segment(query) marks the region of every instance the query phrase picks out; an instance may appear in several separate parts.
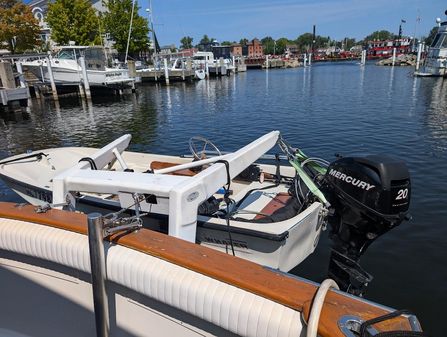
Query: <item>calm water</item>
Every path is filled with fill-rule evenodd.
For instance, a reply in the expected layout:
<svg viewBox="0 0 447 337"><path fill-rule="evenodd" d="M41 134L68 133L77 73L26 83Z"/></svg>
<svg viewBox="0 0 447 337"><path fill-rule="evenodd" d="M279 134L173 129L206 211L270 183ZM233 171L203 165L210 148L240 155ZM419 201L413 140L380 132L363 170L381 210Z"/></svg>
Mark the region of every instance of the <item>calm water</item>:
<svg viewBox="0 0 447 337"><path fill-rule="evenodd" d="M226 78L189 84L182 83L169 86L142 86L136 96L95 99L90 107L73 98L62 100L59 107L50 102L33 101L33 106L25 110L0 113L0 158L34 149L67 146L102 146L125 133L133 134L131 150L171 154L188 153L188 138L198 134L208 137L224 150L234 150L266 132L276 129L281 131L287 140L310 155L333 160L336 152L344 155L385 153L405 159L411 171L412 185L411 211L413 219L388 233L372 245L362 259L362 264L375 278L365 297L396 308L407 308L417 313L426 330L434 335L443 335L444 329L440 318L447 300L447 185L445 175L447 168L447 82L440 79L414 79L407 68L385 68L368 65L363 69L353 63L337 64L318 64L309 69L253 71ZM325 276L329 256L328 241L324 236L315 254L292 272L320 282ZM20 201L17 196L0 181L0 201Z"/></svg>

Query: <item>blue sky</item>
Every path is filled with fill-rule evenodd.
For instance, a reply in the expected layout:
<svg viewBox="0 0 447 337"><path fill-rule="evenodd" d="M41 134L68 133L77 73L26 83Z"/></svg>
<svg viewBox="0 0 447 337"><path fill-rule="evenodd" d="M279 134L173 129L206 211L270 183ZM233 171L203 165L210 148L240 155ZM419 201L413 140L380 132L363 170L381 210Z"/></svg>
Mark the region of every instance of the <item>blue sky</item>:
<svg viewBox="0 0 447 337"><path fill-rule="evenodd" d="M179 45L182 37L187 35L194 38L193 44L197 44L204 34L215 38L221 42L226 40L237 41L244 37L250 39L256 37L261 38L269 35L276 39L282 37L293 39L306 32L311 32L313 23L317 26L317 34L340 40L345 37L353 37L360 40L375 30L385 29L397 34L400 20L405 19L403 26L404 35L413 36L415 32L416 18L419 14L421 20L416 30L416 37L426 36L435 23L436 16L446 19L444 13L447 8L447 0L284 0L223 0L219 1L211 0L152 0L155 28L160 45L174 44ZM149 0L137 0L140 7L140 14L148 17L145 9L149 7ZM31 0L24 0L27 4Z"/></svg>
<svg viewBox="0 0 447 337"><path fill-rule="evenodd" d="M197 43L205 33L219 41L230 40L238 41L243 37L250 39L256 37L260 38L269 35L274 38L285 37L293 39L305 32L311 32L313 23L317 25L317 35L329 36L333 39L341 39L346 36L361 39L370 33L376 30L386 29L397 34L400 20L404 18L403 31L405 35L413 36L415 31L416 19L419 13L421 20L417 28L416 36L427 35L429 31L435 24L436 16L445 19L444 12L447 8L447 1L443 0L297 0L293 1L283 0L276 1L254 0L227 0L223 1L203 0L152 0L155 28L160 44L164 45L174 43L178 45L181 37L188 35L194 38L193 43ZM141 15L147 16L145 10L149 5L149 0L138 0Z"/></svg>

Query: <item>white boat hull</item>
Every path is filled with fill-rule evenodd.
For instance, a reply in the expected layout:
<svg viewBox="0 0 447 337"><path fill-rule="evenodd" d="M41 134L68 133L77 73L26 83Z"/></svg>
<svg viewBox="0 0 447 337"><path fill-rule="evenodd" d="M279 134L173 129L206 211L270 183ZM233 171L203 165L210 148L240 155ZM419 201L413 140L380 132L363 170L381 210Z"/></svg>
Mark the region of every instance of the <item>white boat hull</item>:
<svg viewBox="0 0 447 337"><path fill-rule="evenodd" d="M90 86L98 86L102 87L122 85L126 86L131 85L134 81L134 79L130 78L126 69L107 69L105 70L87 70L87 75ZM54 81L59 84L78 84L84 80L81 68L76 65L67 65L60 62L56 64L53 59L52 66L52 70ZM45 61L39 61L23 63L23 66L33 73L37 78L42 79L47 82L51 80L48 72L48 68Z"/></svg>
<svg viewBox="0 0 447 337"><path fill-rule="evenodd" d="M231 242L236 256L273 268L288 271L300 263L315 250L322 228L322 221L320 217L322 209L321 203L315 202L300 213L282 221L269 223L252 221L254 211L259 210L284 188L280 186L273 189L254 193L252 198L247 199L247 205L243 204L241 208L253 214L239 215L246 220L230 220L231 239L225 219L200 215L197 218L197 231L195 237L195 241L205 246L227 253L232 253ZM42 205L53 202L52 181L54 176L76 164L80 158L91 156L96 150L89 148L60 148L62 149L43 150L50 155L39 162L33 161L26 163L4 165L0 167L0 177L18 194L33 205ZM81 197L76 199L76 208L82 212L89 212L100 209L105 213L121 209L119 200L106 194L83 193ZM182 163L191 161L184 158L136 153L124 151L123 158L130 167L134 168L136 172L142 172L146 170L150 162L157 160ZM162 213L154 219L152 215L144 226L163 232L167 232L168 217ZM247 189L263 187L271 183L258 184L252 185L233 185L235 201L246 193ZM271 165L263 165L263 169L275 173L276 167ZM289 174L293 176L293 168L284 166L281 170L290 170ZM151 213L158 212L153 207Z"/></svg>

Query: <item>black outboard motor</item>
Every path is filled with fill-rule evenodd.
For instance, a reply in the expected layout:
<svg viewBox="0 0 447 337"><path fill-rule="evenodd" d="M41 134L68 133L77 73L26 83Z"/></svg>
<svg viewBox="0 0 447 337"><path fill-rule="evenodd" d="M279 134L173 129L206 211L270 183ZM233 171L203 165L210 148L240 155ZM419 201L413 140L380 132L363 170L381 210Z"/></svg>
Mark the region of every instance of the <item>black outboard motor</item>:
<svg viewBox="0 0 447 337"><path fill-rule="evenodd" d="M405 219L409 219L408 213L411 188L409 172L404 162L386 156L372 155L364 157L347 157L339 159L330 164L324 179L325 181L323 189L333 209L328 221L331 227L330 236L333 242L333 248L329 268L329 276L339 284L340 288L356 295L362 295L368 283L372 280L372 276L362 269L358 263L360 257L375 239L401 223Z"/></svg>

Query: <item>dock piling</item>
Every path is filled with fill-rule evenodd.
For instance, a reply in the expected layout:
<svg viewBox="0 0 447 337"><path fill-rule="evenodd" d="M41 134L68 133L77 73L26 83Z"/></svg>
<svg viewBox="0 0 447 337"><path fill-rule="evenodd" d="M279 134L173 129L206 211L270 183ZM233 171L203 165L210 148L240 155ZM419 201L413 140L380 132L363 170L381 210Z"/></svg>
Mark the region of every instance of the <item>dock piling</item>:
<svg viewBox="0 0 447 337"><path fill-rule="evenodd" d="M309 53L308 56L308 65L311 66L312 60L312 53Z"/></svg>
<svg viewBox="0 0 447 337"><path fill-rule="evenodd" d="M420 41L418 44L417 58L416 65L416 70L418 71L420 67L420 63L422 50L422 44Z"/></svg>
<svg viewBox="0 0 447 337"><path fill-rule="evenodd" d="M164 63L164 69L165 79L166 85L169 85L169 72L167 58L165 58L163 59Z"/></svg>
<svg viewBox="0 0 447 337"><path fill-rule="evenodd" d="M308 54L304 53L303 58L303 67L306 67L307 65L307 55Z"/></svg>
<svg viewBox="0 0 447 337"><path fill-rule="evenodd" d="M366 63L366 50L362 50L361 57L361 61L360 63L363 67Z"/></svg>
<svg viewBox="0 0 447 337"><path fill-rule="evenodd" d="M80 57L79 59L82 71L83 82L85 93L86 98L89 100L91 99L91 95L89 82L88 79L86 66L85 59L84 57Z"/></svg>
<svg viewBox="0 0 447 337"><path fill-rule="evenodd" d="M0 78L4 88L9 89L14 89L16 88L14 76L11 63L9 62L0 62Z"/></svg>
<svg viewBox="0 0 447 337"><path fill-rule="evenodd" d="M51 65L51 55L48 55L48 57L46 57L47 68L51 86L52 90L53 98L56 102L58 99L57 89L56 87L52 70Z"/></svg>
<svg viewBox="0 0 447 337"><path fill-rule="evenodd" d="M393 48L392 60L392 64L393 68L395 66L396 58L396 48Z"/></svg>

